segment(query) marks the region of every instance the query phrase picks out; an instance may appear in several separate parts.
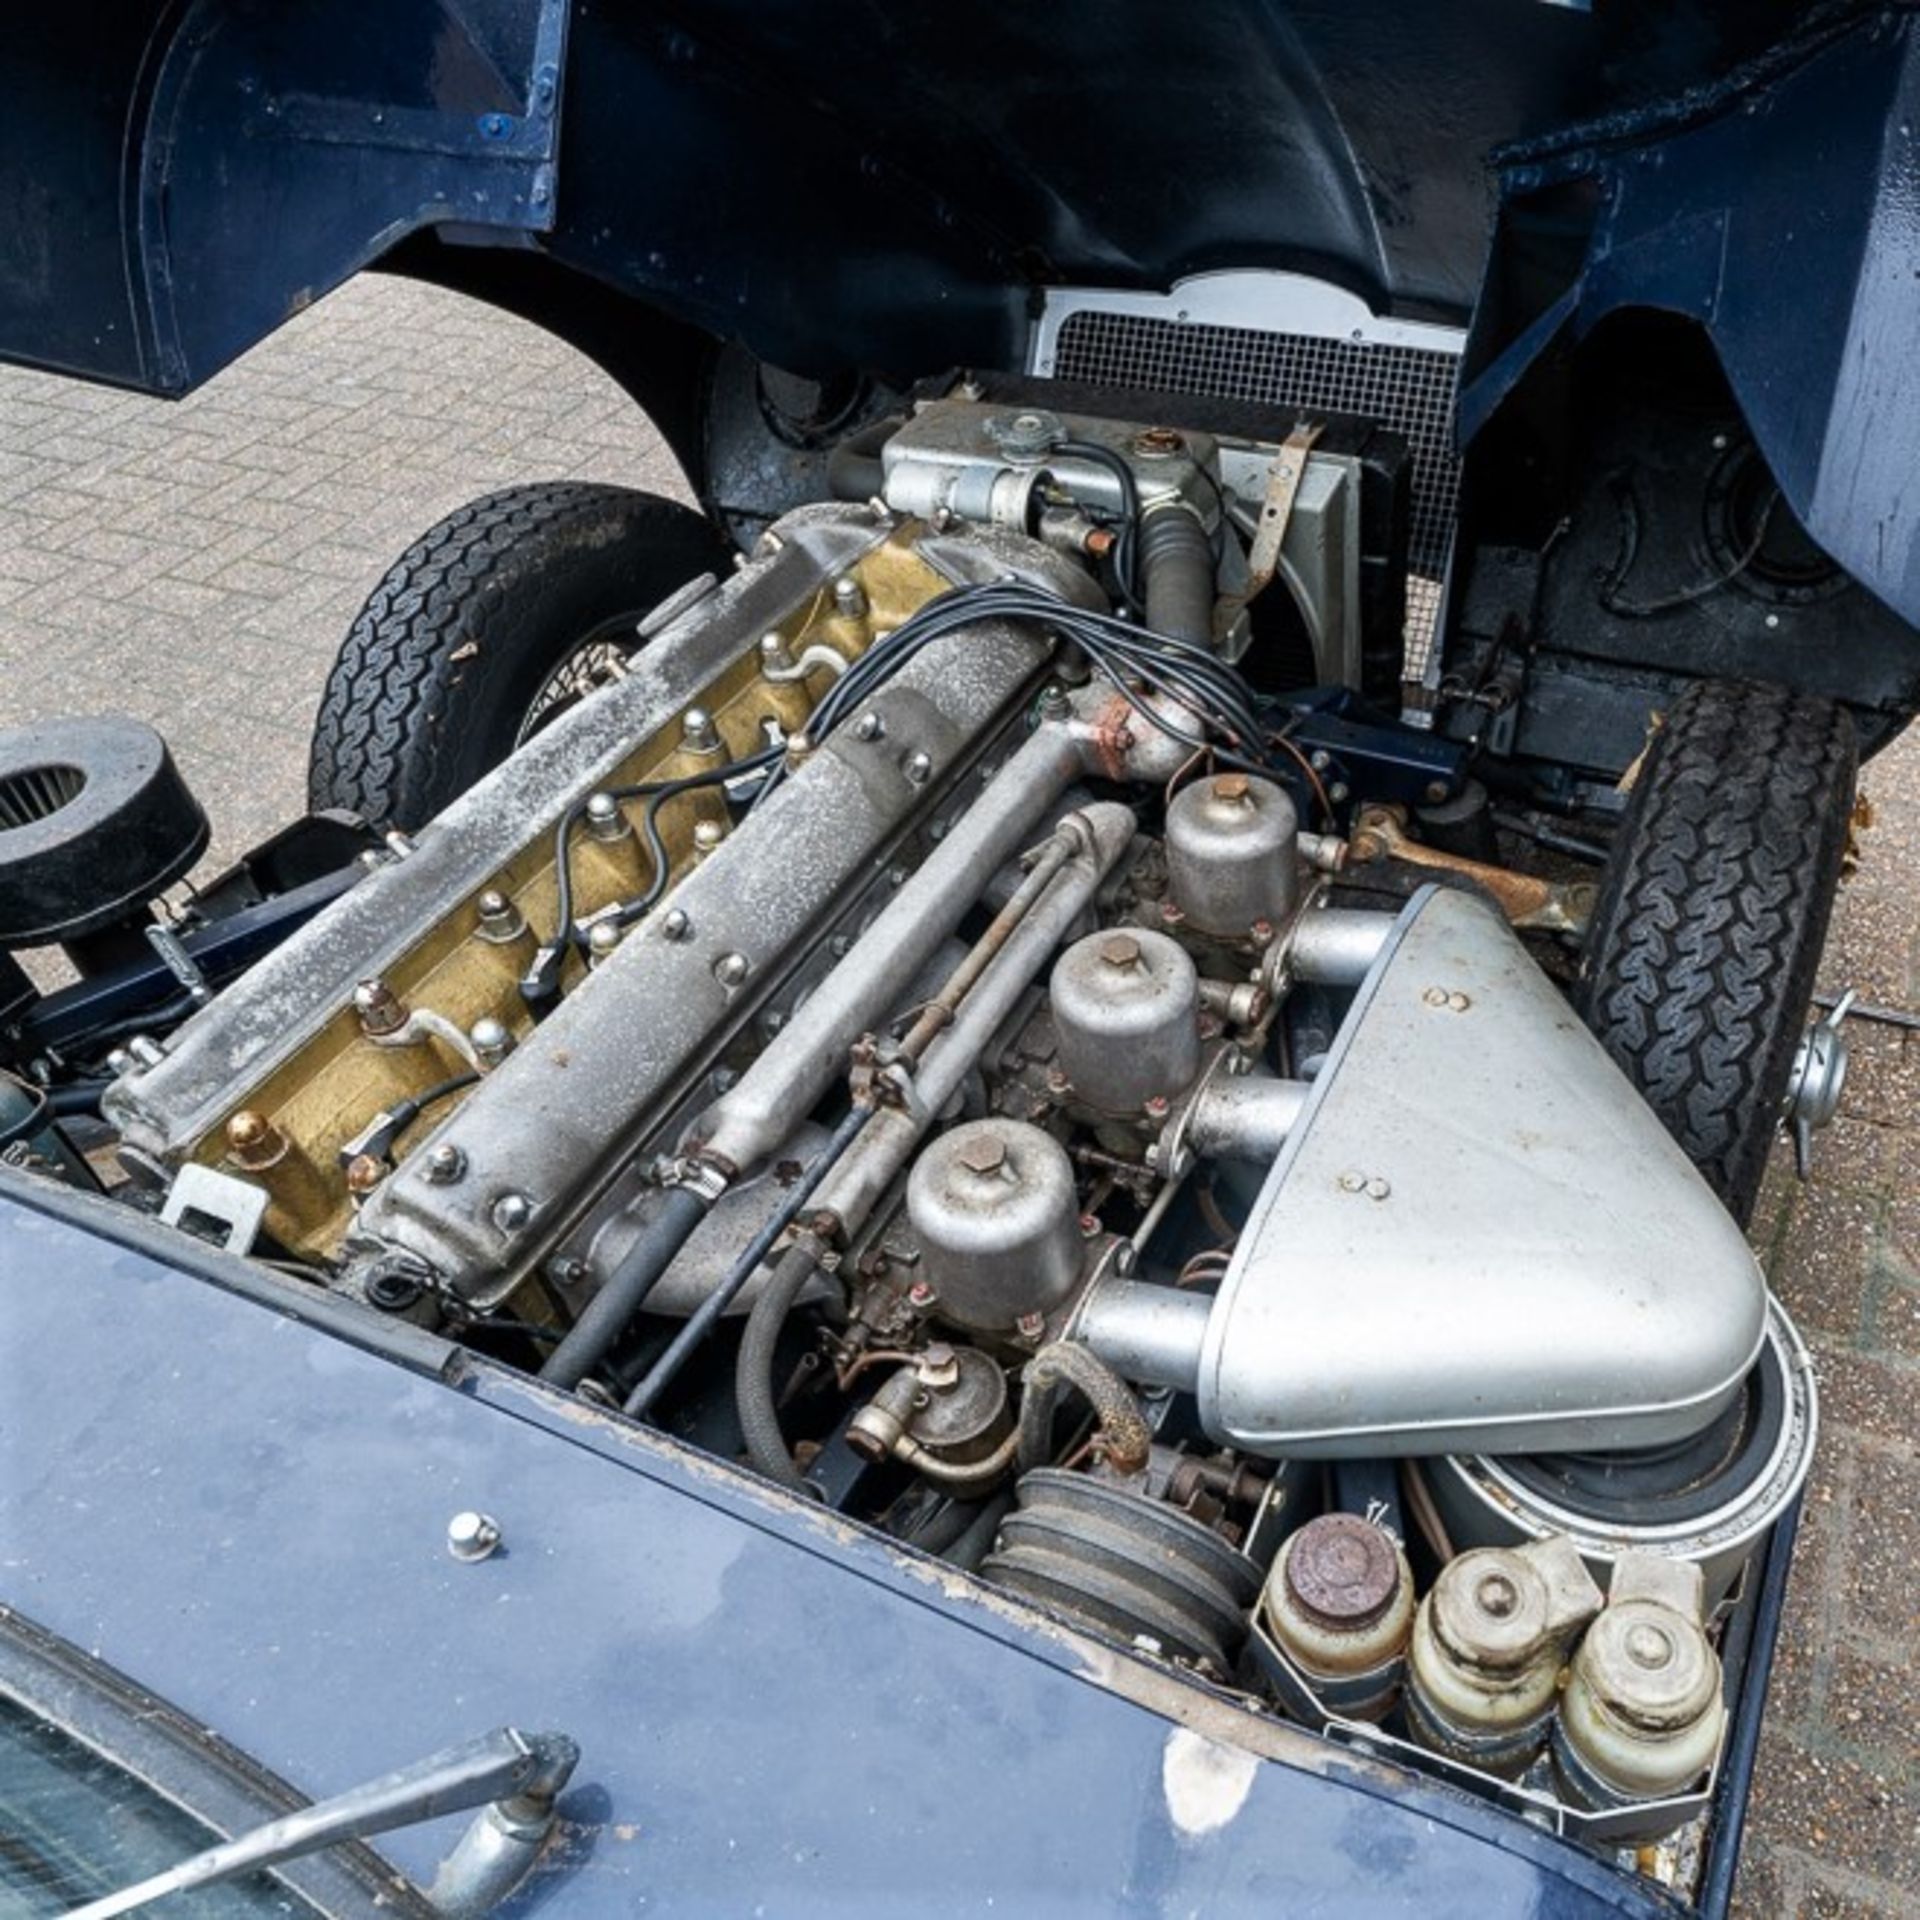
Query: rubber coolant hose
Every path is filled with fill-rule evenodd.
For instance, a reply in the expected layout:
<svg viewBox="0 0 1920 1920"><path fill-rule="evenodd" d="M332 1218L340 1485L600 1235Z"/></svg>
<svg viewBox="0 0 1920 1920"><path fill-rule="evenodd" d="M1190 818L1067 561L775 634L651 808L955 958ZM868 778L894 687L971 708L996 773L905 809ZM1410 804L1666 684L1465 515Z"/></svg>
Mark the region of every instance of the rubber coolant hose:
<svg viewBox="0 0 1920 1920"><path fill-rule="evenodd" d="M1049 1464L1054 1412L1062 1388L1073 1387L1093 1408L1109 1462L1122 1471L1136 1471L1146 1466L1151 1435L1133 1394L1120 1377L1086 1347L1063 1340L1042 1348L1023 1370L1017 1463L1021 1473Z"/></svg>
<svg viewBox="0 0 1920 1920"><path fill-rule="evenodd" d="M748 1455L757 1472L796 1493L807 1494L811 1491L794 1463L781 1430L774 1397L773 1372L778 1344L789 1315L817 1269L814 1255L803 1245L794 1245L783 1254L749 1313L736 1364L736 1399L738 1415Z"/></svg>
<svg viewBox="0 0 1920 1920"><path fill-rule="evenodd" d="M1197 515L1183 505L1163 505L1146 512L1140 525L1138 562L1145 605L1145 623L1152 632L1206 647L1211 646L1215 590L1215 563L1209 536Z"/></svg>
<svg viewBox="0 0 1920 1920"><path fill-rule="evenodd" d="M862 504L882 494L885 474L880 452L887 441L906 423L900 416L889 416L859 429L835 445L828 453L826 465L829 493L837 500Z"/></svg>
<svg viewBox="0 0 1920 1920"><path fill-rule="evenodd" d="M579 1318L542 1367L539 1376L550 1383L573 1389L597 1366L630 1323L656 1282L682 1249L709 1209L710 1201L688 1187L668 1188L664 1203L583 1310Z"/></svg>

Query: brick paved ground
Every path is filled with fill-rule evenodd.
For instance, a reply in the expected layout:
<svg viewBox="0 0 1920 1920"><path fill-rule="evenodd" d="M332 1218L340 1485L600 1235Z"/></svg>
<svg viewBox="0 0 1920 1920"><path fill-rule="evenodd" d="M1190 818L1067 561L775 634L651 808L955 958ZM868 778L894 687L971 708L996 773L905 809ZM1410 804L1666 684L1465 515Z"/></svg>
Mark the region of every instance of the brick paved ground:
<svg viewBox="0 0 1920 1920"><path fill-rule="evenodd" d="M556 477L593 478L686 493L675 462L613 382L547 335L456 297L368 276L328 299L189 399L173 404L0 368L0 716L10 720L56 712L128 711L159 724L216 824L209 864L243 848L303 807L307 738L320 687L338 642L372 585L412 539L446 511L498 485Z"/></svg>
<svg viewBox="0 0 1920 1920"><path fill-rule="evenodd" d="M239 849L301 806L308 720L339 635L389 560L442 511L495 485L567 474L678 488L672 461L608 381L539 334L438 293L368 279L329 299L193 399L173 407L0 369L0 717L126 709L160 724L217 822L216 856ZM1788 1629L1739 1900L1743 1914L1853 1920L1920 1912L1920 1127L1914 1125L1920 1039L1855 1025L1856 1071L1809 1188L1777 1175L1755 1229L1775 1284L1817 1351L1826 1419L1791 1591ZM1843 898L1823 977L1888 1005L1920 1008L1920 893L1910 879L1920 836L1920 740L1883 755L1865 781L1879 816Z"/></svg>

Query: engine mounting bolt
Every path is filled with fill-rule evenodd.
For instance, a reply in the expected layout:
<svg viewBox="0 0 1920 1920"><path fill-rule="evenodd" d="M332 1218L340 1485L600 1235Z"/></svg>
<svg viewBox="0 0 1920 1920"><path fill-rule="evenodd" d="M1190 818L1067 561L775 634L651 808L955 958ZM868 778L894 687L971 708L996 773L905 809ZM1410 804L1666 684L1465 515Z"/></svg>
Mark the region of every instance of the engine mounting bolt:
<svg viewBox="0 0 1920 1920"><path fill-rule="evenodd" d="M1176 927L1184 923L1185 913L1170 899L1163 902L1160 908L1160 916L1164 924L1170 927Z"/></svg>
<svg viewBox="0 0 1920 1920"><path fill-rule="evenodd" d="M381 1162L369 1154L358 1154L350 1161L345 1172L345 1183L350 1194L356 1196L364 1196L378 1186L384 1175L384 1168Z"/></svg>
<svg viewBox="0 0 1920 1920"><path fill-rule="evenodd" d="M444 1142L433 1147L426 1156L424 1164L424 1176L431 1184L444 1185L458 1181L464 1174L467 1162L464 1154L459 1147L449 1142Z"/></svg>
<svg viewBox="0 0 1920 1920"><path fill-rule="evenodd" d="M1141 953L1139 941L1131 934L1119 933L1108 937L1101 945L1100 958L1105 965L1116 970L1130 970L1140 965Z"/></svg>
<svg viewBox="0 0 1920 1920"><path fill-rule="evenodd" d="M1163 1096L1155 1095L1148 1098L1144 1104L1144 1111L1148 1118L1155 1120L1165 1119L1170 1109L1168 1100Z"/></svg>
<svg viewBox="0 0 1920 1920"><path fill-rule="evenodd" d="M661 929L664 939L675 942L685 941L692 933L692 924L685 910L677 907L666 912L661 922Z"/></svg>
<svg viewBox="0 0 1920 1920"><path fill-rule="evenodd" d="M247 1170L263 1170L273 1165L286 1150L286 1142L279 1130L267 1116L255 1110L244 1109L231 1116L224 1131L230 1158Z"/></svg>
<svg viewBox="0 0 1920 1920"><path fill-rule="evenodd" d="M734 989L744 983L750 971L750 965L745 956L737 952L728 952L720 956L713 964L713 974L723 987Z"/></svg>
<svg viewBox="0 0 1920 1920"><path fill-rule="evenodd" d="M1309 764L1315 772L1325 772L1331 763L1330 756L1325 750L1315 750L1310 756Z"/></svg>
<svg viewBox="0 0 1920 1920"><path fill-rule="evenodd" d="M910 785L921 786L926 784L933 772L933 762L930 755L923 750L916 750L908 756L903 764L903 772Z"/></svg>
<svg viewBox="0 0 1920 1920"><path fill-rule="evenodd" d="M910 1287L907 1294L908 1304L915 1309L924 1310L931 1308L935 1303L937 1296L934 1288L925 1281L916 1281Z"/></svg>
<svg viewBox="0 0 1920 1920"><path fill-rule="evenodd" d="M360 982L354 989L352 1003L363 1031L370 1036L381 1036L393 1033L407 1023L408 1011L404 1003L382 979L372 978Z"/></svg>
<svg viewBox="0 0 1920 1920"><path fill-rule="evenodd" d="M1237 806L1244 806L1250 803L1251 795L1250 783L1246 775L1239 773L1228 773L1214 777L1211 786L1211 795L1216 801Z"/></svg>
<svg viewBox="0 0 1920 1920"><path fill-rule="evenodd" d="M1336 805L1343 804L1350 798L1350 790L1347 784L1341 781L1334 781L1328 789L1328 798Z"/></svg>
<svg viewBox="0 0 1920 1920"><path fill-rule="evenodd" d="M856 739L869 742L883 738L885 731L884 722L879 714L869 711L859 716L853 724L852 731Z"/></svg>
<svg viewBox="0 0 1920 1920"><path fill-rule="evenodd" d="M1255 921L1250 928L1250 936L1255 945L1265 947L1271 944L1274 938L1275 930L1271 922L1263 918Z"/></svg>
<svg viewBox="0 0 1920 1920"><path fill-rule="evenodd" d="M1442 803L1448 798L1449 790L1446 781L1437 779L1429 783L1425 791L1427 803L1437 805Z"/></svg>
<svg viewBox="0 0 1920 1920"><path fill-rule="evenodd" d="M720 736L708 711L698 705L687 708L682 721L682 743L687 751L703 755L718 752L721 746Z"/></svg>
<svg viewBox="0 0 1920 1920"><path fill-rule="evenodd" d="M982 1134L971 1139L961 1146L956 1155L957 1162L968 1171L982 1177L998 1175L1005 1165L1007 1157L1004 1142L990 1134Z"/></svg>
<svg viewBox="0 0 1920 1920"><path fill-rule="evenodd" d="M908 877L908 869L901 865L894 865L887 870L886 878L889 885L896 889L904 885Z"/></svg>
<svg viewBox="0 0 1920 1920"><path fill-rule="evenodd" d="M532 1219L534 1210L532 1201L523 1193L509 1191L499 1196L492 1209L493 1224L504 1233L515 1233L526 1227Z"/></svg>
<svg viewBox="0 0 1920 1920"><path fill-rule="evenodd" d="M693 834L693 843L696 854L702 856L712 853L728 835L725 823L713 818L702 818L695 823Z"/></svg>
<svg viewBox="0 0 1920 1920"><path fill-rule="evenodd" d="M1045 1084L1049 1094L1064 1095L1070 1090L1070 1081L1064 1070L1056 1066L1048 1069L1045 1076Z"/></svg>
<svg viewBox="0 0 1920 1920"><path fill-rule="evenodd" d="M609 919L596 922L588 932L589 965L604 961L619 945L622 938L622 928L614 921Z"/></svg>
<svg viewBox="0 0 1920 1920"><path fill-rule="evenodd" d="M1082 1237L1089 1239L1096 1237L1102 1230L1102 1222L1096 1214L1084 1213L1079 1216L1078 1224Z"/></svg>
<svg viewBox="0 0 1920 1920"><path fill-rule="evenodd" d="M486 1559L496 1552L502 1544L502 1534L498 1523L491 1517L475 1510L465 1510L452 1517L447 1530L447 1548L452 1557L464 1563L477 1563Z"/></svg>
<svg viewBox="0 0 1920 1920"><path fill-rule="evenodd" d="M1046 1334L1046 1324L1044 1315L1038 1312L1031 1312L1020 1315L1016 1320L1015 1329L1021 1338L1030 1341L1038 1341Z"/></svg>
<svg viewBox="0 0 1920 1920"><path fill-rule="evenodd" d="M474 1022L469 1032L469 1039L481 1064L490 1068L498 1065L513 1049L515 1042L514 1036L504 1023L495 1018L484 1016Z"/></svg>
<svg viewBox="0 0 1920 1920"><path fill-rule="evenodd" d="M833 582L833 596L837 613L849 619L856 619L864 616L868 610L867 596L858 580L850 575L842 575Z"/></svg>
<svg viewBox="0 0 1920 1920"><path fill-rule="evenodd" d="M1057 684L1050 683L1041 692L1038 703L1039 712L1046 718L1055 719L1065 717L1070 708L1070 701L1066 690Z"/></svg>
<svg viewBox="0 0 1920 1920"><path fill-rule="evenodd" d="M504 894L496 890L487 890L480 894L476 903L479 916L482 920L493 921L503 919L510 913L510 903Z"/></svg>
<svg viewBox="0 0 1920 1920"><path fill-rule="evenodd" d="M612 843L625 838L631 830L628 821L618 802L610 792L598 791L589 796L585 809L585 823L589 836L598 841Z"/></svg>

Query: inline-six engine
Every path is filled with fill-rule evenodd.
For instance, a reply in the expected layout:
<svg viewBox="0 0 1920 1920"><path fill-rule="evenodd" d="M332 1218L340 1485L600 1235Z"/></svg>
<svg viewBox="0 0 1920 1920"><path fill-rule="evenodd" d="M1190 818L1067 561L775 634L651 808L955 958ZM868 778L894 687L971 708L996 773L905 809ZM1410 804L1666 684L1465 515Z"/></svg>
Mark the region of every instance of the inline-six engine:
<svg viewBox="0 0 1920 1920"><path fill-rule="evenodd" d="M1800 1483L1814 1419L1801 1353L1737 1229L1521 941L1542 900L1463 860L1397 899L1352 887L1351 805L1261 667L1275 612L1329 683L1362 677L1362 463L1305 429L1273 442L953 399L926 405L879 448L874 499L806 507L777 523L731 579L702 581L651 616L629 671L554 722L115 1082L104 1103L132 1167L218 1219L256 1217L262 1246L373 1309L436 1324L966 1566L1099 1632L1261 1692L1317 1726L1363 1720L1552 1806L1604 1843L1675 1832L1698 1813L1721 1733L1710 1632L1747 1556ZM1677 1707L1616 1647L1638 1608L1698 1683Z"/></svg>

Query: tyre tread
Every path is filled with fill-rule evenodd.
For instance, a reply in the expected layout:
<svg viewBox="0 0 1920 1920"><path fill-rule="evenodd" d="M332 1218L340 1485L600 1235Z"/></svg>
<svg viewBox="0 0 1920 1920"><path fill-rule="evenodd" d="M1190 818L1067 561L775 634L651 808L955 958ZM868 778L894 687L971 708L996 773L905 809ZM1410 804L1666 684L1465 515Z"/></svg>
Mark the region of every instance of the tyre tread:
<svg viewBox="0 0 1920 1920"><path fill-rule="evenodd" d="M1760 683L1700 681L1677 698L1646 756L1601 889L1582 967L1579 1010L1612 1056L1634 1081L1731 1211L1744 1222L1757 1195L1829 922L1852 805L1857 752L1850 715L1835 702Z"/></svg>

